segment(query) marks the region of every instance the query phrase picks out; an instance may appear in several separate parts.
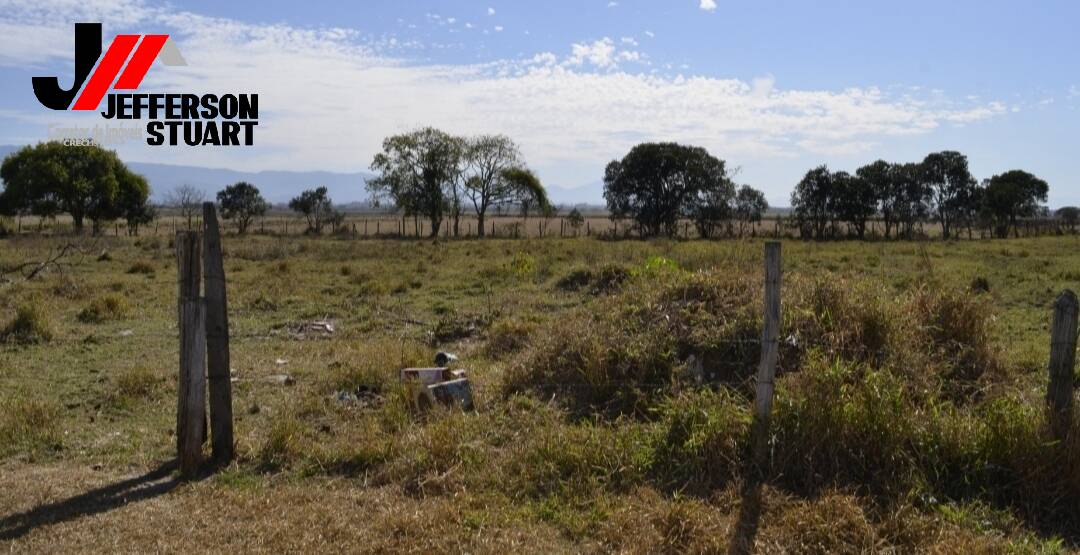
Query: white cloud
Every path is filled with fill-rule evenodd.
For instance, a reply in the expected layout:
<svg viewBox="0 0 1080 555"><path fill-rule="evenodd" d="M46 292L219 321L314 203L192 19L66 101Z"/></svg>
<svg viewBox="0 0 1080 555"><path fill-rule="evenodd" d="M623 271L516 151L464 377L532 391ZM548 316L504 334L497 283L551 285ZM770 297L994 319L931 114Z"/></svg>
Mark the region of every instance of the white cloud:
<svg viewBox="0 0 1080 555"><path fill-rule="evenodd" d="M1080 97L1080 86L1073 85L1069 87L1068 93L1070 98Z"/></svg>
<svg viewBox="0 0 1080 555"><path fill-rule="evenodd" d="M700 0L699 9L707 11L714 11L717 7L715 0Z"/></svg>
<svg viewBox="0 0 1080 555"><path fill-rule="evenodd" d="M580 66L587 62L595 66L602 68L610 68L616 65L615 48L613 41L609 38L605 38L591 43L576 43L572 45L572 54L568 62L571 65Z"/></svg>
<svg viewBox="0 0 1080 555"><path fill-rule="evenodd" d="M655 37L655 33L649 30L645 30L647 31L644 31L644 34L650 38L654 38Z"/></svg>
<svg viewBox="0 0 1080 555"><path fill-rule="evenodd" d="M614 8L619 6L617 5L619 5L617 1L611 0L613 1L609 1L607 5L608 8Z"/></svg>
<svg viewBox="0 0 1080 555"><path fill-rule="evenodd" d="M190 91L260 93L261 116L254 149L164 149L132 144L121 147L121 154L133 160L176 162L247 170L312 169L351 171L366 168L385 136L423 125L434 125L455 133L506 133L519 141L531 165L538 169L601 165L641 140L675 140L702 145L723 158L788 157L811 153L862 152L890 137L927 133L943 125L960 125L995 117L1010 109L1002 103L962 101L960 105L940 96L906 91L899 97L871 87L836 91L779 89L771 75L748 81L704 76L668 76L630 71L619 65L647 62L644 52L622 49L610 38L572 45L566 58L547 51L528 58L481 64L445 65L391 56L379 45L346 28L303 29L282 24L256 25L164 9L143 11L131 27L112 30L134 32L150 26L170 31L190 65L180 68L154 67L143 86L149 92ZM70 64L70 44L49 51L50 33L62 33L70 43L70 25L65 18L27 17L25 23L0 14L2 61L22 67L51 60ZM36 48L12 49L8 36L32 38L35 31L42 34Z"/></svg>
<svg viewBox="0 0 1080 555"><path fill-rule="evenodd" d="M495 26L494 29L494 31L498 32L502 32L504 29L504 27L500 26Z"/></svg>
<svg viewBox="0 0 1080 555"><path fill-rule="evenodd" d="M494 8L490 7L487 10L487 14L490 16L494 16L495 14L496 13Z"/></svg>

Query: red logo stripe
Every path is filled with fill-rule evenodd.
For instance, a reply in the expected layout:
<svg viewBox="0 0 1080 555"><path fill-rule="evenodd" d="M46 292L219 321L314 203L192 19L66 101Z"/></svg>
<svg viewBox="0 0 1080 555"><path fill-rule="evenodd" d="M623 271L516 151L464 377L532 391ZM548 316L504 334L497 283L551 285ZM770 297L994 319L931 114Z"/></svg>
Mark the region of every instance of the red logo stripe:
<svg viewBox="0 0 1080 555"><path fill-rule="evenodd" d="M117 35L107 51L99 62L97 67L80 94L72 108L74 110L95 110L98 106L137 42L140 35Z"/></svg>
<svg viewBox="0 0 1080 555"><path fill-rule="evenodd" d="M170 35L145 35L141 42L114 86L115 89L137 89L162 47Z"/></svg>

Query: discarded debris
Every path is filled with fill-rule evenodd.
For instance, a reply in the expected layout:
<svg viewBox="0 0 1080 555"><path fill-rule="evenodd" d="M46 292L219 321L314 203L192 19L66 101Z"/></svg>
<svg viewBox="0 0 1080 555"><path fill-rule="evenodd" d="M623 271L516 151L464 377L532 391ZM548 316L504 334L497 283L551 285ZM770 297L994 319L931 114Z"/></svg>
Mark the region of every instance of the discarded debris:
<svg viewBox="0 0 1080 555"><path fill-rule="evenodd" d="M310 321L306 326L307 331L322 332L329 334L335 333L335 326L331 321L325 320Z"/></svg>
<svg viewBox="0 0 1080 555"><path fill-rule="evenodd" d="M450 353L440 352L435 357L437 367L431 368L405 368L400 371L400 378L403 383L415 385L413 400L416 408L422 410L426 410L436 403L451 406L456 406L463 410L473 410L474 406L470 384L465 369L451 369L446 366L457 361L458 357Z"/></svg>
<svg viewBox="0 0 1080 555"><path fill-rule="evenodd" d="M269 380L274 383L278 385L284 385L289 386L293 385L295 381L290 375L286 374L276 374L269 376Z"/></svg>
<svg viewBox="0 0 1080 555"><path fill-rule="evenodd" d="M134 335L134 331L130 329L121 330L118 334L119 337L129 337Z"/></svg>
<svg viewBox="0 0 1080 555"><path fill-rule="evenodd" d="M401 382L418 381L425 386L438 383L452 379L451 373L449 369L444 367L439 367L435 368L406 368L401 370L400 376Z"/></svg>
<svg viewBox="0 0 1080 555"><path fill-rule="evenodd" d="M288 359L279 358L275 360L275 364L281 366L279 365L284 365L288 363Z"/></svg>
<svg viewBox="0 0 1080 555"><path fill-rule="evenodd" d="M685 369L687 380L700 384L704 381L705 375L702 359L691 354L687 359Z"/></svg>
<svg viewBox="0 0 1080 555"><path fill-rule="evenodd" d="M461 410L470 411L474 409L470 383L467 378L461 378L427 386L427 391L433 401L446 405L459 407Z"/></svg>

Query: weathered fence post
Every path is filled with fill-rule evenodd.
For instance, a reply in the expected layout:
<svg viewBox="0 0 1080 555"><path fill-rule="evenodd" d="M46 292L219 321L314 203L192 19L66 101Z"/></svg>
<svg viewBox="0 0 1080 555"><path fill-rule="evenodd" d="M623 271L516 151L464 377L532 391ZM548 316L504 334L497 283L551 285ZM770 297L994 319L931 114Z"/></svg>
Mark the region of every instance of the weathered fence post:
<svg viewBox="0 0 1080 555"><path fill-rule="evenodd" d="M211 441L214 461L220 464L226 463L233 458L233 423L231 389L229 331L227 309L226 285L223 264L223 253L215 207L211 201L203 204L205 228L204 273L207 364L207 375L209 390Z"/></svg>
<svg viewBox="0 0 1080 555"><path fill-rule="evenodd" d="M178 264L178 311L180 339L177 426L176 434L179 468L183 476L192 476L196 474L202 461L202 445L205 434L205 363L206 359L205 308L200 296L201 274L201 238L199 232L181 231L176 234L176 244Z"/></svg>
<svg viewBox="0 0 1080 555"><path fill-rule="evenodd" d="M1074 370L1076 356L1078 325L1078 301L1076 295L1070 290L1066 289L1058 297L1054 304L1054 312L1051 335L1051 349L1049 367L1049 383L1047 393L1047 399L1052 432L1057 440L1064 440L1070 431L1072 417Z"/></svg>
<svg viewBox="0 0 1080 555"><path fill-rule="evenodd" d="M765 269L764 314L760 363L756 379L754 409L750 440L751 444L751 459L747 466L743 483L739 516L729 547L729 554L752 554L761 514L761 495L762 485L767 474L769 428L774 390L774 382L778 357L778 340L781 310L781 243L774 241L765 243Z"/></svg>
<svg viewBox="0 0 1080 555"><path fill-rule="evenodd" d="M778 342L781 308L781 242L770 241L765 244L765 272L764 317L760 363L756 379L755 402L751 440L754 470L759 480L763 475L767 460L768 430L774 392L774 381L778 357Z"/></svg>

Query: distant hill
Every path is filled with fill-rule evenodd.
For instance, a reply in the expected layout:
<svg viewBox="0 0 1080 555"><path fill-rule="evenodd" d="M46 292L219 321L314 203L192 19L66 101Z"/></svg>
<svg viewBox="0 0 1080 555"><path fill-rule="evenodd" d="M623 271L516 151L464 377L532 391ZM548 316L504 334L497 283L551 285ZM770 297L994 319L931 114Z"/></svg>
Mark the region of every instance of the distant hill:
<svg viewBox="0 0 1080 555"><path fill-rule="evenodd" d="M362 201L369 197L364 184L373 174L363 173L340 173L320 171L273 171L249 172L189 166L149 163L131 162L127 165L134 171L144 176L151 184L155 200L161 200L165 194L180 185L189 184L202 189L209 199L225 186L241 181L247 181L257 186L265 198L271 203L285 203L303 190L320 186L326 186L331 199L338 205Z"/></svg>
<svg viewBox="0 0 1080 555"><path fill-rule="evenodd" d="M605 202L603 196L603 181L598 181L576 187L566 187L555 185L546 186L550 202L556 205L564 205L573 206L577 205L604 206Z"/></svg>

